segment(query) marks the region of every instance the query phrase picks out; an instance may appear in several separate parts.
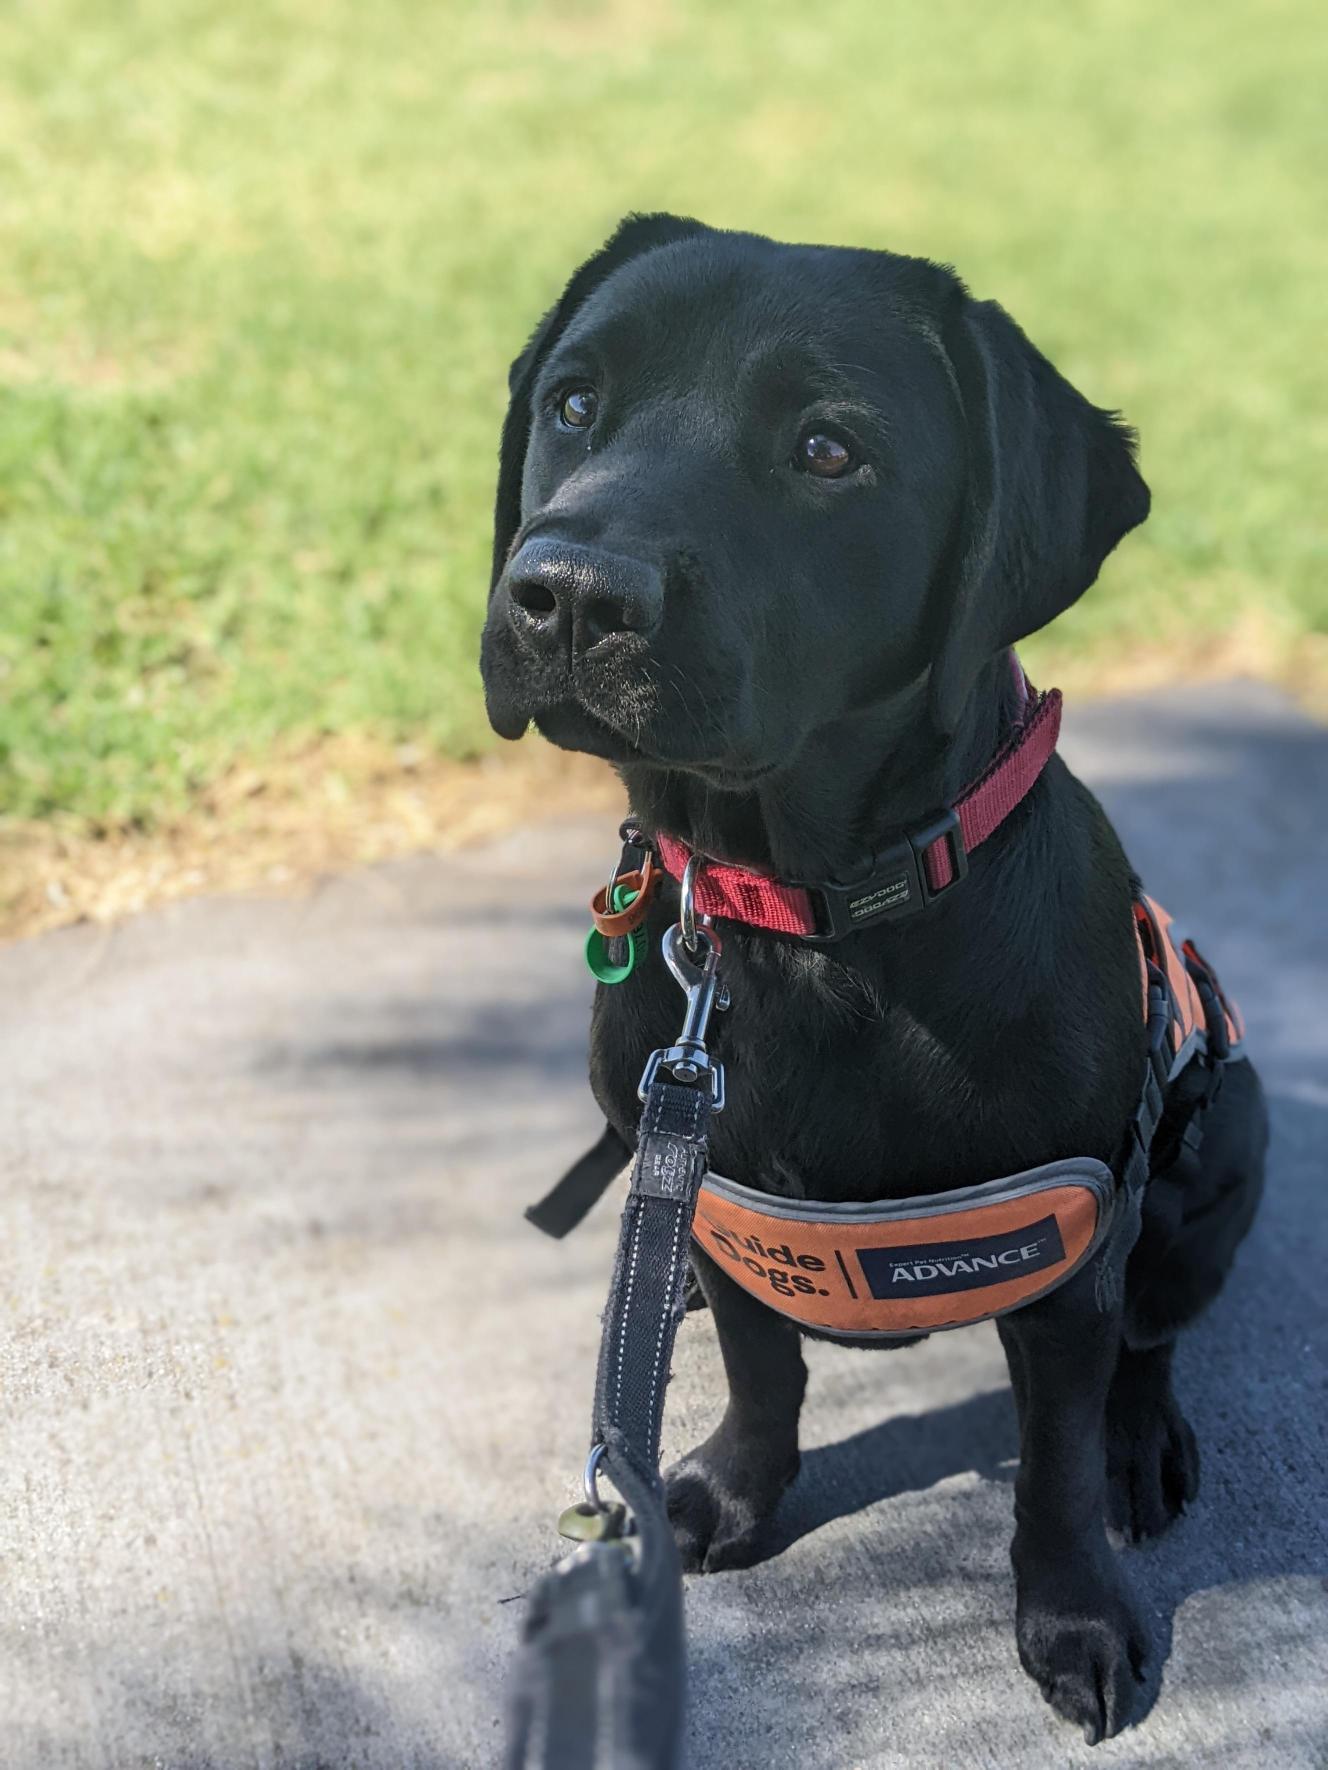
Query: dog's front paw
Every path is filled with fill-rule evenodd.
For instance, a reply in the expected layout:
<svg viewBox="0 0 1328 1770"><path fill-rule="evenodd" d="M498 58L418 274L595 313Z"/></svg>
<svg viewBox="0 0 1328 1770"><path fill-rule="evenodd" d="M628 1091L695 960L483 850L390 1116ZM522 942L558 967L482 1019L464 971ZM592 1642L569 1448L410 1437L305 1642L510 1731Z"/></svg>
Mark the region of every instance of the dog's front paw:
<svg viewBox="0 0 1328 1770"><path fill-rule="evenodd" d="M1020 1661L1055 1712L1080 1728L1090 1746L1114 1735L1130 1722L1137 1704L1150 1645L1148 1634L1127 1592L1119 1586L1088 1593L1060 1592L1053 1598L1020 1596L1016 1626Z"/></svg>
<svg viewBox="0 0 1328 1770"><path fill-rule="evenodd" d="M783 1492L797 1474L798 1458L775 1469L753 1469L727 1453L718 1433L667 1471L664 1478L668 1511L685 1572L713 1572L750 1566L763 1557L765 1528Z"/></svg>
<svg viewBox="0 0 1328 1770"><path fill-rule="evenodd" d="M1109 1421L1107 1448L1107 1523L1127 1541L1137 1542L1161 1534L1196 1497L1199 1485L1199 1452L1194 1432L1173 1401L1168 1407L1151 1410L1127 1428Z"/></svg>

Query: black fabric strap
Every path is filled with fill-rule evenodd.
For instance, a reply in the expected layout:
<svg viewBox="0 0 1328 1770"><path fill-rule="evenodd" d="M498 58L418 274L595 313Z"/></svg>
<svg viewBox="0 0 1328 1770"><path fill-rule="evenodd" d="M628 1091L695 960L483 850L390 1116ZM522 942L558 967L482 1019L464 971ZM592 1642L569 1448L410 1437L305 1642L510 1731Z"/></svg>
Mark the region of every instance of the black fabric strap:
<svg viewBox="0 0 1328 1770"><path fill-rule="evenodd" d="M1150 960L1147 964L1147 1047L1144 1078L1140 1099L1127 1131L1125 1152L1121 1174L1128 1194L1133 1198L1141 1194L1149 1175L1152 1145L1165 1108L1170 1056L1169 1039L1172 1023L1169 991L1163 972Z"/></svg>
<svg viewBox="0 0 1328 1770"><path fill-rule="evenodd" d="M1156 1158L1163 1167L1176 1157L1182 1140L1198 1140L1202 1112L1215 1097L1230 1050L1222 1007L1206 978L1196 975L1207 1019L1208 1051L1194 1057L1177 1078L1169 1077L1172 1014L1169 989L1158 966L1148 961L1148 1044L1143 1085L1117 1167L1121 1183L1114 1205L1115 1219L1099 1267L1096 1296L1103 1309L1117 1305L1123 1294L1124 1266L1141 1228L1143 1197Z"/></svg>
<svg viewBox="0 0 1328 1770"><path fill-rule="evenodd" d="M607 1126L601 1138L574 1163L545 1195L525 1211L526 1219L544 1233L560 1240L580 1223L631 1158L631 1151L614 1129Z"/></svg>
<svg viewBox="0 0 1328 1770"><path fill-rule="evenodd" d="M648 1089L601 1338L592 1427L592 1442L607 1444L613 1457L626 1457L642 1477L657 1483L659 1442L665 1392L678 1325L685 1311L692 1218L706 1169L711 1097L707 1089L679 1085L660 1073Z"/></svg>

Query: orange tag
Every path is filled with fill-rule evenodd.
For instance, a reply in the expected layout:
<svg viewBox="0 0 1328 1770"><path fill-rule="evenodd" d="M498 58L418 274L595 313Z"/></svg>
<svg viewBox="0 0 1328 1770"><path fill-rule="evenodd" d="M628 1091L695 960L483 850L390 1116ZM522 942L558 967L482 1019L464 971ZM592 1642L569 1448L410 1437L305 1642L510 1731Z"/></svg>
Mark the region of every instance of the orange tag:
<svg viewBox="0 0 1328 1770"><path fill-rule="evenodd" d="M638 893L624 910L613 912L609 909L609 887L601 887L591 900L591 914L594 927L607 940L631 934L644 920L652 897L660 882L660 875L654 865L653 855L647 853L643 867L638 871L632 871L618 876L612 884Z"/></svg>

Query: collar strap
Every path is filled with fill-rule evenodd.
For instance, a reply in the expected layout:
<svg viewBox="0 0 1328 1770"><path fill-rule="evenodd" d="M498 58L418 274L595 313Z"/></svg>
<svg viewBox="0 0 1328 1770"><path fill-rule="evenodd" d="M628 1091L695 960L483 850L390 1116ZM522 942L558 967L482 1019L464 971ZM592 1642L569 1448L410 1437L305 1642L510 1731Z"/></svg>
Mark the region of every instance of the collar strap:
<svg viewBox="0 0 1328 1770"><path fill-rule="evenodd" d="M821 945L881 921L905 917L925 908L968 872L968 855L992 834L1026 796L1056 749L1063 700L1058 689L1038 696L1028 689L1013 728L983 774L962 793L955 803L877 855L870 871L855 882L781 882L770 875L715 860L706 860L696 880L694 898L697 914L733 920ZM681 879L692 850L677 838L661 833L654 842L664 867L675 879Z"/></svg>

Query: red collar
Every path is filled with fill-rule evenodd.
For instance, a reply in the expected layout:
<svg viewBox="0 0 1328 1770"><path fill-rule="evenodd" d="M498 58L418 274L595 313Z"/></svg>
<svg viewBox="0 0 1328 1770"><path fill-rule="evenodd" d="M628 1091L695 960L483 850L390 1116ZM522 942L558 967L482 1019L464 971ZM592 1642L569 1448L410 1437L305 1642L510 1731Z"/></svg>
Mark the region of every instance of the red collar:
<svg viewBox="0 0 1328 1770"><path fill-rule="evenodd" d="M716 860L704 860L694 885L696 913L726 919L816 943L829 942L883 920L906 916L926 907L967 872L968 855L997 829L1032 788L1056 748L1063 699L1058 689L1036 696L1016 663L1022 703L1011 732L981 776L966 788L952 806L878 855L868 873L855 882L782 882L769 875ZM692 852L680 839L660 832L654 843L665 870L680 880Z"/></svg>

